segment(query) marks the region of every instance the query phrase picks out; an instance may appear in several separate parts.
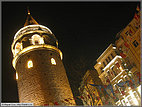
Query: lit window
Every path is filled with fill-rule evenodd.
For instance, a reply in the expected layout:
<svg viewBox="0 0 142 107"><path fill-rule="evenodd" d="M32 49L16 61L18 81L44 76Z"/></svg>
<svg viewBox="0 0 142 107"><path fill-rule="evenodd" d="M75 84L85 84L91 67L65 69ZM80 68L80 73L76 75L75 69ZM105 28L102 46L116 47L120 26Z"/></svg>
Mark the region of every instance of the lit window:
<svg viewBox="0 0 142 107"><path fill-rule="evenodd" d="M16 80L18 80L18 73L16 71Z"/></svg>
<svg viewBox="0 0 142 107"><path fill-rule="evenodd" d="M139 105L138 101L133 93L132 90L129 91L130 94L131 100L130 102L131 102L131 105ZM131 101L132 101L132 102Z"/></svg>
<svg viewBox="0 0 142 107"><path fill-rule="evenodd" d="M28 68L29 68L33 67L33 63L30 59L28 62Z"/></svg>
<svg viewBox="0 0 142 107"><path fill-rule="evenodd" d="M120 65L119 69L122 71L123 71L123 69Z"/></svg>
<svg viewBox="0 0 142 107"><path fill-rule="evenodd" d="M51 58L51 63L54 65L56 65L56 62L54 58Z"/></svg>
<svg viewBox="0 0 142 107"><path fill-rule="evenodd" d="M42 36L40 39L40 43L38 44L44 44L44 40Z"/></svg>
<svg viewBox="0 0 142 107"><path fill-rule="evenodd" d="M43 39L40 35L36 34L35 33L32 37L32 43L33 45L40 44L44 44L44 40Z"/></svg>
<svg viewBox="0 0 142 107"><path fill-rule="evenodd" d="M15 54L17 54L22 48L22 47L21 43L17 42L15 46Z"/></svg>

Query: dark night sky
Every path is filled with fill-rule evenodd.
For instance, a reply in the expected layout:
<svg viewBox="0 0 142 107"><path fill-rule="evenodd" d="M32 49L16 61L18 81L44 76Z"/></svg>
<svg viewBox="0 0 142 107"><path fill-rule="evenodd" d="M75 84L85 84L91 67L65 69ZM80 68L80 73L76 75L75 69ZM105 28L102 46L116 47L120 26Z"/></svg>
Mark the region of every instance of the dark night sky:
<svg viewBox="0 0 142 107"><path fill-rule="evenodd" d="M63 60L70 83L73 90L74 96L78 95L78 91L79 83L86 70L92 68L100 54L108 47L110 43L114 43L115 39L115 35L122 29L131 21L134 16L136 8L139 2L79 2L40 2L36 3L34 2L30 3L22 2L17 3L15 2L2 2L2 102L18 102L17 87L15 77L15 71L12 65L12 60L13 58L11 50L11 46L15 33L21 28L22 28L25 22L27 14L27 6L29 6L31 14L36 21L40 24L46 26L54 33L57 38L59 42L59 48L63 53Z"/></svg>

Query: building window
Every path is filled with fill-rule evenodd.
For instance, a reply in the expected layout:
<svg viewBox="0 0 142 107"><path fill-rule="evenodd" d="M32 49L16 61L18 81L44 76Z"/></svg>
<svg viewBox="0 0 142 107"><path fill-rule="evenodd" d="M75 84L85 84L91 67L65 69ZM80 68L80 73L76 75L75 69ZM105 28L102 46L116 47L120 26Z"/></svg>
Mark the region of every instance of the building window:
<svg viewBox="0 0 142 107"><path fill-rule="evenodd" d="M117 85L115 83L113 88L115 92L116 91L119 92L118 89Z"/></svg>
<svg viewBox="0 0 142 107"><path fill-rule="evenodd" d="M133 42L133 44L136 48L139 44L136 40Z"/></svg>
<svg viewBox="0 0 142 107"><path fill-rule="evenodd" d="M102 74L104 71L102 66L100 69Z"/></svg>
<svg viewBox="0 0 142 107"><path fill-rule="evenodd" d="M130 32L131 31L127 31L124 33L128 36L132 36Z"/></svg>
<svg viewBox="0 0 142 107"><path fill-rule="evenodd" d="M120 99L117 103L116 101L116 105L118 106L122 106L121 101L120 103Z"/></svg>
<svg viewBox="0 0 142 107"><path fill-rule="evenodd" d="M110 71L107 71L107 74L110 81L112 78L110 74Z"/></svg>
<svg viewBox="0 0 142 107"><path fill-rule="evenodd" d="M15 46L15 56L21 49L22 51L22 47L21 43L17 42Z"/></svg>
<svg viewBox="0 0 142 107"><path fill-rule="evenodd" d="M108 75L105 76L105 81L106 83L110 83L110 81Z"/></svg>
<svg viewBox="0 0 142 107"><path fill-rule="evenodd" d="M117 74L118 73L114 70L114 66L111 68L114 75L116 76Z"/></svg>
<svg viewBox="0 0 142 107"><path fill-rule="evenodd" d="M127 98L128 99L127 106L131 105L135 105L133 103L133 101L130 95L128 95Z"/></svg>
<svg viewBox="0 0 142 107"><path fill-rule="evenodd" d="M30 60L29 60L27 65L29 69L30 68L33 67L33 62Z"/></svg>
<svg viewBox="0 0 142 107"><path fill-rule="evenodd" d="M16 71L16 80L18 80L18 73Z"/></svg>
<svg viewBox="0 0 142 107"><path fill-rule="evenodd" d="M139 96L135 90L133 93L136 99L139 101L141 100Z"/></svg>
<svg viewBox="0 0 142 107"><path fill-rule="evenodd" d="M108 56L109 61L111 61L110 57Z"/></svg>
<svg viewBox="0 0 142 107"><path fill-rule="evenodd" d="M104 68L106 66L105 62L103 62Z"/></svg>
<svg viewBox="0 0 142 107"><path fill-rule="evenodd" d="M33 45L40 44L44 44L44 39L40 36L38 34L34 34L32 37L32 43Z"/></svg>
<svg viewBox="0 0 142 107"><path fill-rule="evenodd" d="M54 58L51 58L51 63L54 65L56 65L56 62Z"/></svg>
<svg viewBox="0 0 142 107"><path fill-rule="evenodd" d="M114 51L116 55L118 55L118 51Z"/></svg>
<svg viewBox="0 0 142 107"><path fill-rule="evenodd" d="M128 80L128 76L126 75L123 77L126 82Z"/></svg>
<svg viewBox="0 0 142 107"><path fill-rule="evenodd" d="M111 52L111 57L114 58L113 54Z"/></svg>
<svg viewBox="0 0 142 107"><path fill-rule="evenodd" d="M109 62L107 58L106 57L105 61L106 59L107 65Z"/></svg>
<svg viewBox="0 0 142 107"><path fill-rule="evenodd" d="M118 87L118 89L122 96L124 89L123 87L122 87ZM121 79L117 82L120 83L124 81Z"/></svg>
<svg viewBox="0 0 142 107"><path fill-rule="evenodd" d="M126 105L125 99L122 99L121 101L123 105L123 106L127 106Z"/></svg>

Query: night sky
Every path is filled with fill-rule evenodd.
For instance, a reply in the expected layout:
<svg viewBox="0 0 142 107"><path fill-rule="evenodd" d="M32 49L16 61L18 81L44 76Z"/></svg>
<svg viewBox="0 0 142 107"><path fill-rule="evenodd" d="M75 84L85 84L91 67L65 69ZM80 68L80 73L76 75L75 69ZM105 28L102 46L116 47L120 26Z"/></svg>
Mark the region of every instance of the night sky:
<svg viewBox="0 0 142 107"><path fill-rule="evenodd" d="M15 78L15 71L12 65L12 61L13 57L11 50L11 46L15 34L19 29L23 27L27 16L27 5L29 8L33 17L38 23L47 27L54 33L59 42L59 48L63 54L63 61L71 87L73 91L74 96L79 95L78 90L79 85L82 77L85 73L87 69L92 69L95 64L97 59L101 54L109 45L110 43L114 43L116 34L121 30L126 27L129 22L131 21L134 16L138 2L79 2L37 2L39 3L34 2L30 3L31 2L2 2L2 102L18 102L18 98L17 85ZM80 104L79 102L76 104Z"/></svg>

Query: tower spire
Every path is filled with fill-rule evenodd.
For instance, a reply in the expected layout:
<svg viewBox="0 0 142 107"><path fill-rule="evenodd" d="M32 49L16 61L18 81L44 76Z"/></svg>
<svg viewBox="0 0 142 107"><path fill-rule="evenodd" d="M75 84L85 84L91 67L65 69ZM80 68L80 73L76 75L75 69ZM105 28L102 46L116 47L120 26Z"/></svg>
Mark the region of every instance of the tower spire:
<svg viewBox="0 0 142 107"><path fill-rule="evenodd" d="M30 12L29 7L27 7L27 11L28 13L26 21L24 25L25 26L30 25L34 25L32 24L38 25L37 21L32 17Z"/></svg>
<svg viewBox="0 0 142 107"><path fill-rule="evenodd" d="M30 15L30 12L29 7L27 7L28 15Z"/></svg>

